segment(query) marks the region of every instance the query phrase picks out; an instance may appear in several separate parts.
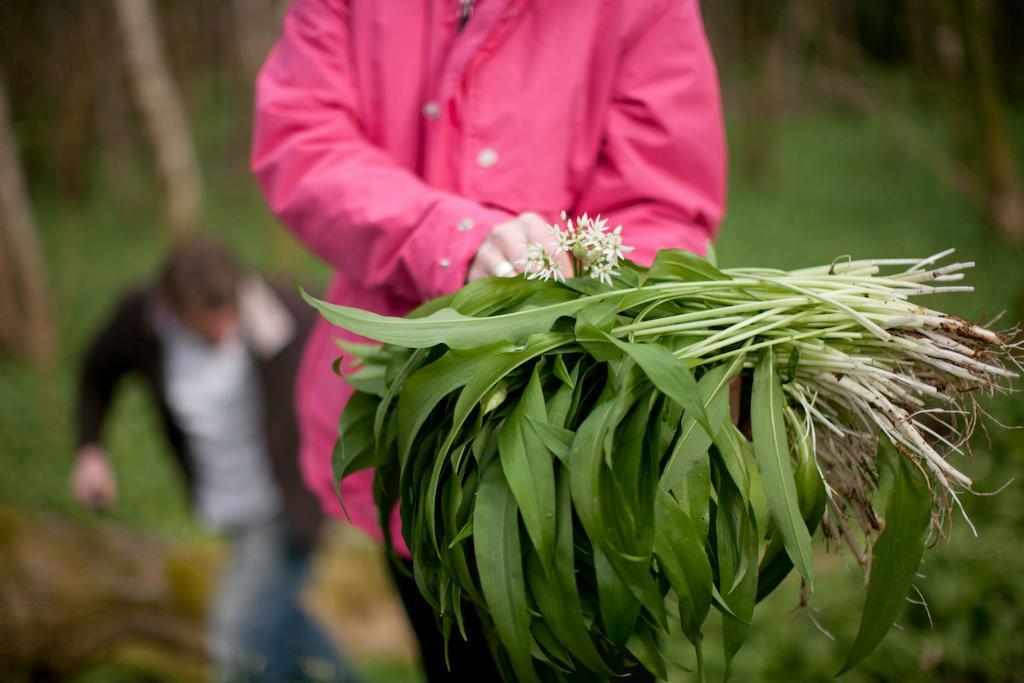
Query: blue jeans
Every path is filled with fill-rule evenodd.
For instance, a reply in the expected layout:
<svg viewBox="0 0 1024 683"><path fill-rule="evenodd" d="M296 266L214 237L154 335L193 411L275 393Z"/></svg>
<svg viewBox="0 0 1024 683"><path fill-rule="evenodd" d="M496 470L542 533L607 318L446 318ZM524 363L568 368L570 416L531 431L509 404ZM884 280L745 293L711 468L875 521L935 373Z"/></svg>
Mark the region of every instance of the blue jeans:
<svg viewBox="0 0 1024 683"><path fill-rule="evenodd" d="M222 577L209 613L209 634L211 647L218 669L218 680L262 682L322 681L356 683L357 678L316 623L304 611L299 600L301 588L308 574L310 555L292 542L284 520L277 518L230 529L226 534L231 549L229 566Z"/></svg>

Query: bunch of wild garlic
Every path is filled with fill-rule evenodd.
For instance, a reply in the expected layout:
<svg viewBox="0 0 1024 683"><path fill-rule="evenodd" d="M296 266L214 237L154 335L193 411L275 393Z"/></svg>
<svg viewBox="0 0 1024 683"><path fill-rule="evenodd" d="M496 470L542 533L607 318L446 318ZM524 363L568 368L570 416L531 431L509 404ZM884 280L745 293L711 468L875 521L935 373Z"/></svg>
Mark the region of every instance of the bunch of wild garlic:
<svg viewBox="0 0 1024 683"><path fill-rule="evenodd" d="M693 643L703 681L702 633L711 606L721 611L727 661L745 640L755 605L796 568L808 593L813 585L812 536L817 529L848 544L860 562L872 566L860 629L843 670L857 663L882 640L910 590L929 528L941 525L970 481L946 457L963 450L976 420L975 395L1007 388L1018 347L1008 337L911 302L918 295L970 289L953 284L971 264L936 265L948 252L920 260L837 261L831 265L788 272L754 268L722 269L692 254L664 249L648 269L625 260L620 230L585 216L556 229L557 248L571 255L575 278L562 282L551 254L532 244L524 262L528 276L477 281L400 319L310 300L332 322L385 345L343 345L365 365L348 379L357 389L342 417L334 470L339 479L358 469L376 467L381 514L399 504L420 590L437 610L444 633L463 629L463 608L477 609L508 679L564 678L572 671L608 679L641 665L662 678L666 671L658 640L679 630ZM730 418L730 385L743 394L739 421Z"/></svg>

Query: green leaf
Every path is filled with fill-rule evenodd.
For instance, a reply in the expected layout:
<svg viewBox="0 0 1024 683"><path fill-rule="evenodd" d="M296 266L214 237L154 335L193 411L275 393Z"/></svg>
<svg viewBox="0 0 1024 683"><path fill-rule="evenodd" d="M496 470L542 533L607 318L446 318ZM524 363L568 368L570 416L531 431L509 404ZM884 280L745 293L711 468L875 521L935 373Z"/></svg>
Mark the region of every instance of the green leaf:
<svg viewBox="0 0 1024 683"><path fill-rule="evenodd" d="M637 389L634 375L628 372L621 385L615 383L615 376L610 376L600 399L577 430L568 461L572 497L576 512L596 552L601 549L603 561L613 567L620 580L659 624L665 623L664 605L650 569L649 557L630 556L613 542L624 521L618 518L630 513L612 502L614 491L607 480L610 473L605 464L604 456L615 427L636 399ZM618 586L606 577L605 584L608 589ZM621 616L621 610L615 609L614 614ZM622 627L622 621L615 621L616 626Z"/></svg>
<svg viewBox="0 0 1024 683"><path fill-rule="evenodd" d="M531 631L534 641L532 652L534 658L551 668L569 674L574 668L570 655L553 634L547 623L539 619L534 619L531 624Z"/></svg>
<svg viewBox="0 0 1024 683"><path fill-rule="evenodd" d="M342 479L354 472L372 467L376 464L376 456L372 426L378 399L372 395L356 392L350 397L339 421L339 435L332 454L332 472L336 493L346 515L348 514L341 496L339 487Z"/></svg>
<svg viewBox="0 0 1024 683"><path fill-rule="evenodd" d="M668 491L663 490L658 493L656 501L655 526L655 552L660 567L678 598L681 627L685 636L693 643L700 642L702 626L710 609L712 592L712 573L704 543L700 539L693 521Z"/></svg>
<svg viewBox="0 0 1024 683"><path fill-rule="evenodd" d="M707 453L713 440L706 430L699 426L692 414L687 414L684 418L674 446L662 471L659 488L671 491L683 502L703 537L707 537L707 503L710 492L710 473ZM738 354L731 362L717 366L704 374L697 384L701 403L707 411L712 428L719 431L729 423L729 383L742 367L744 358Z"/></svg>
<svg viewBox="0 0 1024 683"><path fill-rule="evenodd" d="M747 460L744 456L743 449L745 439L733 425L730 423L719 430L714 441L719 458L725 470L746 501L749 501L751 488L750 475L747 466Z"/></svg>
<svg viewBox="0 0 1024 683"><path fill-rule="evenodd" d="M816 463L811 445L810 434L805 432L803 423L797 419L795 413L787 407L786 414L793 426L792 433L804 435L796 441L797 462L794 476L801 515L809 533L813 536L823 517L827 501L826 489ZM792 562L786 553L780 536L775 533L764 552L759 570L758 589L758 602L766 597L787 577L793 567ZM766 529L771 525L759 521L759 529Z"/></svg>
<svg viewBox="0 0 1024 683"><path fill-rule="evenodd" d="M611 558L595 546L593 550L599 600L599 608L605 635L613 644L624 646L635 629L642 608L641 604L613 566Z"/></svg>
<svg viewBox="0 0 1024 683"><path fill-rule="evenodd" d="M731 423L726 424L726 429L720 431L716 443L721 451L731 453L743 462L743 468L747 477L747 499L752 511L757 526L759 538L763 538L766 532L770 515L761 477L753 451L753 447L736 425ZM800 509L803 513L803 504ZM816 520L814 527L818 526Z"/></svg>
<svg viewBox="0 0 1024 683"><path fill-rule="evenodd" d="M383 397L386 390L386 376L387 366L375 364L373 365L367 365L352 373L343 376L346 382L358 391L365 393Z"/></svg>
<svg viewBox="0 0 1024 683"><path fill-rule="evenodd" d="M719 581L721 597L730 609L731 614L723 613L723 645L727 671L727 676L732 659L747 638L756 600L758 574L756 570L758 549L757 527L747 504L734 482L729 477L723 477L721 482L716 517Z"/></svg>
<svg viewBox="0 0 1024 683"><path fill-rule="evenodd" d="M924 548L924 538L930 524L932 499L926 478L909 458L900 454L886 441L880 444L881 477L889 479L889 495L885 507L885 526L873 549L869 582L859 630L842 668L837 675L841 675L863 660L881 642L904 605L920 563Z"/></svg>
<svg viewBox="0 0 1024 683"><path fill-rule="evenodd" d="M774 353L770 346L763 351L755 369L751 400L751 415L754 449L767 501L788 555L809 586L813 589L813 560L810 535L800 512L784 420L784 397L774 361Z"/></svg>
<svg viewBox="0 0 1024 683"><path fill-rule="evenodd" d="M527 573L528 585L543 619L564 647L591 671L611 676L613 672L608 668L593 641L583 617L583 610L576 579L571 498L568 474L563 468L557 478L557 526L554 564L551 572L545 572L535 552L527 558Z"/></svg>
<svg viewBox="0 0 1024 683"><path fill-rule="evenodd" d="M465 285L451 296L448 306L464 315L471 316L489 316L501 311L506 311L518 308L529 297L542 290L556 288L564 291L568 291L551 283L538 280L528 280L524 278L490 277L476 280Z"/></svg>
<svg viewBox="0 0 1024 683"><path fill-rule="evenodd" d="M603 444L606 433L613 427L613 399L606 399L596 404L576 431L570 451L568 466L570 472L571 490L574 507L582 525L592 542L598 544L605 544L607 532L602 522L599 506L601 491L600 487L601 469L603 465Z"/></svg>
<svg viewBox="0 0 1024 683"><path fill-rule="evenodd" d="M523 572L516 503L497 463L493 463L483 474L475 504L473 539L476 561L481 585L488 611L517 676L522 681L539 681L532 662L531 650L530 617Z"/></svg>
<svg viewBox="0 0 1024 683"><path fill-rule="evenodd" d="M453 348L470 349L495 342L521 340L533 334L548 331L559 317L572 315L593 302L622 296L621 292L614 291L529 309L485 317L467 316L451 308L443 308L424 317L410 318L386 316L356 308L338 305L319 300L302 291L303 297L331 323L359 335L382 342L412 348L422 348L443 345Z"/></svg>
<svg viewBox="0 0 1024 683"><path fill-rule="evenodd" d="M533 359L572 341L572 336L564 333L549 332L531 336L523 346L506 347L492 353L486 361L474 367L474 374L460 393L453 410L449 432L441 447L442 452L450 448L463 425L477 405L484 401L489 401L492 389L506 378L515 369Z"/></svg>
<svg viewBox="0 0 1024 683"><path fill-rule="evenodd" d="M399 460L404 464L420 429L439 402L446 396L469 382L480 373L481 369L492 363L495 356L512 348L506 343L499 342L468 350L451 350L435 361L417 370L407 381L399 397L398 414L399 440Z"/></svg>
<svg viewBox="0 0 1024 683"><path fill-rule="evenodd" d="M535 365L529 381L514 412L508 418L500 430L498 448L501 465L507 482L515 497L528 535L537 551L545 571L549 570L553 561L555 529L555 496L554 473L551 455L528 421L529 417L546 422L547 417L539 375L539 366Z"/></svg>
<svg viewBox="0 0 1024 683"><path fill-rule="evenodd" d="M630 637L626 644L628 650L647 671L654 675L657 680L662 681L669 680L664 660L655 630L647 626L640 626Z"/></svg>
<svg viewBox="0 0 1024 683"><path fill-rule="evenodd" d="M675 249L664 249L658 252L652 265L643 281L645 282L664 280L683 281L724 280L731 279L726 274L719 270L707 260L691 252Z"/></svg>
<svg viewBox="0 0 1024 683"><path fill-rule="evenodd" d="M579 377L581 362L577 362L569 375L570 383L562 383L548 401L547 408L549 420L552 424L560 427L565 425L570 412L574 406L573 401L577 388L577 381ZM555 369L557 376L559 362L556 360ZM556 359L561 360L563 354L557 354Z"/></svg>
<svg viewBox="0 0 1024 683"><path fill-rule="evenodd" d="M682 406L686 412L693 414L700 425L704 427L710 438L714 435L716 428L712 426L691 370L664 346L657 343L640 344L621 341L605 333L607 339L634 360L657 389Z"/></svg>
<svg viewBox="0 0 1024 683"><path fill-rule="evenodd" d="M386 436L396 436L393 430L394 426L394 420L392 420L392 431L389 435L386 429L389 418L393 416L392 406L404 388L407 380L415 372L428 360L430 349L415 349L408 358L392 369L393 375L377 409L374 422L374 435L378 441L377 446L378 452L382 452L390 443Z"/></svg>
<svg viewBox="0 0 1024 683"><path fill-rule="evenodd" d="M528 415L527 418L530 425L539 439L543 442L544 446L563 462L567 462L575 433L565 428L546 421L540 420Z"/></svg>
<svg viewBox="0 0 1024 683"><path fill-rule="evenodd" d="M566 385L572 389L575 385L575 381L570 374L565 364L562 354L557 354L555 357L553 369L554 374Z"/></svg>

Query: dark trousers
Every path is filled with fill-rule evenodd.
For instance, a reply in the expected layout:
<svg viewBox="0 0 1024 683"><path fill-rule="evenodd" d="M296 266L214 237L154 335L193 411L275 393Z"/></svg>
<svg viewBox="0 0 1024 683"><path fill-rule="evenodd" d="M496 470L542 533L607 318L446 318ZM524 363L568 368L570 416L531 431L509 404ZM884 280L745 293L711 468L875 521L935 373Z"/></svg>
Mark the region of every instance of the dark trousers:
<svg viewBox="0 0 1024 683"><path fill-rule="evenodd" d="M464 607L463 613L468 641L463 640L456 628L449 639L448 651L451 668L450 672L445 660L444 640L432 607L421 594L412 576L412 561L405 561L404 568L408 574L402 572L389 562L392 575L418 642L423 666L428 683L435 683L443 681L476 681L497 683L502 680L483 633L482 626L473 608L468 605Z"/></svg>
<svg viewBox="0 0 1024 683"><path fill-rule="evenodd" d="M408 574L399 571L389 562L390 569L420 647L421 658L428 683L459 681L477 681L489 683L497 683L502 680L483 634L482 626L473 608L466 604L463 613L468 641L464 641L457 629L453 629L448 648L451 671L446 667L444 641L433 609L421 594L412 576L412 563L406 560L404 567ZM653 683L656 678L644 669L638 668L623 680L632 683Z"/></svg>

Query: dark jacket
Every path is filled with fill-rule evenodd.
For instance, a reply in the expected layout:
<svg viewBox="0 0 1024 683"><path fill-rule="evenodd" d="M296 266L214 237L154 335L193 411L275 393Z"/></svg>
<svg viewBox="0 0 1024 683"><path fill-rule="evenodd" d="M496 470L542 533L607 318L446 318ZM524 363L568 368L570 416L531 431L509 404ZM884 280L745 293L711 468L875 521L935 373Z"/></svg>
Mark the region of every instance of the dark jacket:
<svg viewBox="0 0 1024 683"><path fill-rule="evenodd" d="M119 302L114 313L99 332L86 352L81 372L77 410L78 444L100 443L103 423L119 380L126 374L135 373L142 377L154 399L173 453L189 487L190 494L194 494L194 471L184 435L168 405L163 367L163 347L155 325L157 298L152 285L143 285L127 292ZM294 382L304 343L315 319L315 311L304 302L292 286L270 286L278 301L277 311L291 318L291 334L271 354L252 351L263 391L264 421L273 474L282 494L285 518L296 542L307 549L313 545L322 516L319 503L307 490L302 480L298 458L298 434L294 404Z"/></svg>

